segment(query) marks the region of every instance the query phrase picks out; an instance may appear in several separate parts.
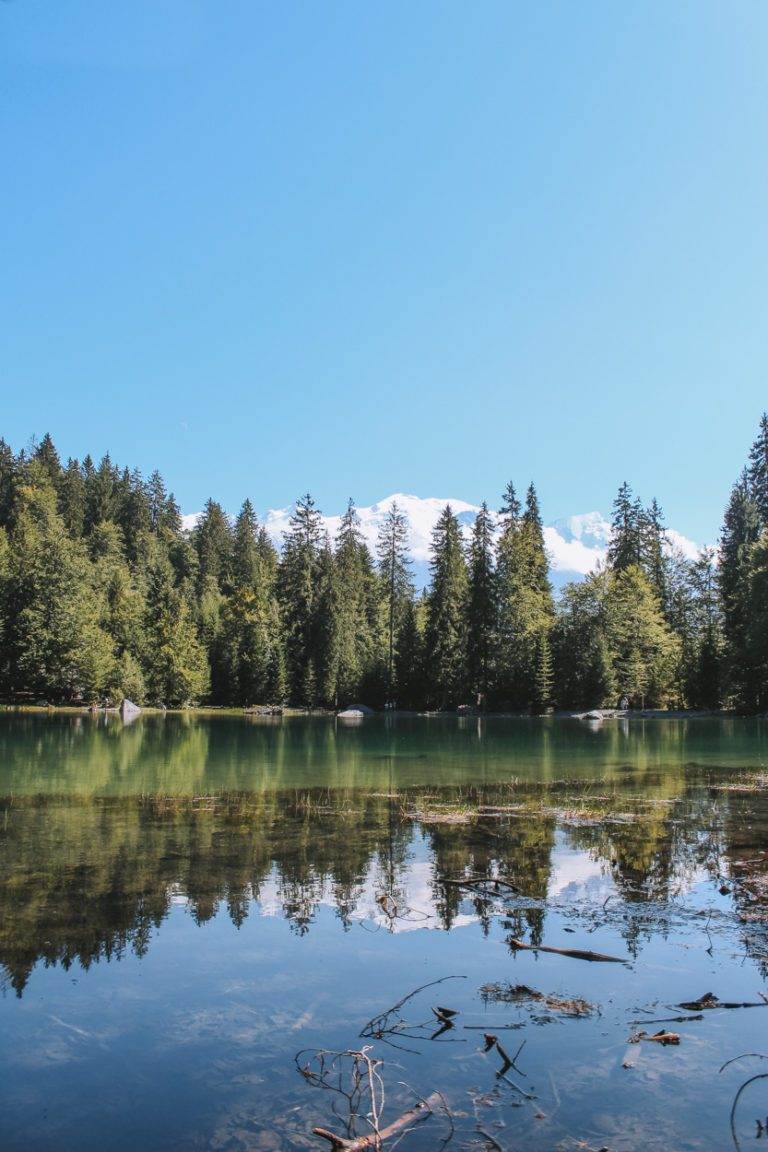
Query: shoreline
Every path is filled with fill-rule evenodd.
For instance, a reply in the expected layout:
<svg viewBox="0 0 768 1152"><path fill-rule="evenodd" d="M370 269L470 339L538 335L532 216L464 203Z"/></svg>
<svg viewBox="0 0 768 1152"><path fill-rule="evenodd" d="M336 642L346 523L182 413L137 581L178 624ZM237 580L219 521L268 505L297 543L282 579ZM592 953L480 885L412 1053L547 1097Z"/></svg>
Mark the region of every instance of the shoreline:
<svg viewBox="0 0 768 1152"><path fill-rule="evenodd" d="M477 720L501 719L506 720L577 720L590 725L619 720L656 720L735 719L754 720L767 719L764 713L749 714L727 709L710 710L664 709L627 710L607 709L585 711L559 710L539 714L499 711L482 712L382 710L366 715L343 717L337 711L322 709L284 708L280 712L270 711L266 705L263 709L204 705L177 709L144 706L127 721L132 722L140 716L233 717L272 722L285 719L337 719L347 725L356 725L374 719ZM0 715L60 715L100 717L120 717L119 708L95 708L79 705L51 705L9 704L0 704Z"/></svg>

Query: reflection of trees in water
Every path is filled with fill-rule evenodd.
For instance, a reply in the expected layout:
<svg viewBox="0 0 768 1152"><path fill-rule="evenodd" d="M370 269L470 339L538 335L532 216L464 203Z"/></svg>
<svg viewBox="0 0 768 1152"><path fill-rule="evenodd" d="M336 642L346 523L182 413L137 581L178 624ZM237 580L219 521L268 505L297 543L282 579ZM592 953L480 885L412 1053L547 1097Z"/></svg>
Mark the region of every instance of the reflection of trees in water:
<svg viewBox="0 0 768 1152"><path fill-rule="evenodd" d="M757 792L728 792L724 825L724 847L722 867L732 891L737 915L743 927L743 939L747 954L757 959L764 975L768 975L768 792L761 786Z"/></svg>
<svg viewBox="0 0 768 1152"><path fill-rule="evenodd" d="M665 906L698 866L717 876L724 852L731 863L762 850L761 828L750 817L753 799L721 794L715 799L682 769L677 774L635 773L595 796L595 785L585 785L579 799L571 785L431 789L427 803L458 806L467 818L455 823L422 822L404 815L427 796L412 789L407 798L339 789L227 792L214 795L92 798L84 796L8 798L0 806L0 961L19 994L36 962L89 965L99 959L118 958L129 948L142 955L177 894L184 896L196 923L204 923L224 908L237 927L246 919L254 899L267 895L300 935L309 931L320 902L332 905L346 929L372 896L386 893L401 909L406 903L412 855L420 844L432 864L431 909L444 929L452 926L461 910L473 912L488 931L498 900L442 882L463 875L503 877L538 904L512 901L507 921L513 935L542 942L556 825L564 819L569 842L607 864L627 912L624 934L635 948L639 935L664 930L662 919L639 914L650 902ZM200 755L201 729L192 724L187 745L175 735L166 766L170 779L176 770L174 756ZM519 807L497 819L477 818L479 804ZM562 816L577 803L597 819L585 824ZM622 817L613 823L598 820L600 812Z"/></svg>

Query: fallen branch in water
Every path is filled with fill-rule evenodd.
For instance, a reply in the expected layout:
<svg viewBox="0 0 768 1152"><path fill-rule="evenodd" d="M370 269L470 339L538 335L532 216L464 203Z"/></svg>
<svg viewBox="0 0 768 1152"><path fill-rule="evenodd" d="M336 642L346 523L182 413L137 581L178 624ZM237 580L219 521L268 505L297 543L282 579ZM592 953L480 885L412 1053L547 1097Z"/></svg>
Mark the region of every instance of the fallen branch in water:
<svg viewBox="0 0 768 1152"><path fill-rule="evenodd" d="M592 962L609 962L627 964L627 959L617 957L588 950L558 948L551 946L529 944L513 938L507 941L513 950L524 950L537 951L579 959Z"/></svg>
<svg viewBox="0 0 768 1152"><path fill-rule="evenodd" d="M691 1021L699 1021L704 1018L702 1013L683 1016L675 1016L667 1018L645 1019L634 1020L630 1022L633 1025L657 1024L674 1023L681 1023Z"/></svg>
<svg viewBox="0 0 768 1152"><path fill-rule="evenodd" d="M639 1043L642 1041L655 1042L664 1046L671 1045L679 1045L680 1041L679 1034L662 1029L658 1032L653 1034L649 1034L643 1031L633 1034L629 1039L628 1043L633 1044Z"/></svg>
<svg viewBox="0 0 768 1152"><path fill-rule="evenodd" d="M375 1132L368 1133L352 1139L342 1137L322 1127L314 1127L312 1133L328 1141L334 1149L340 1149L346 1152L362 1152L366 1149L379 1149L384 1141L407 1130L412 1124L422 1122L443 1102L440 1093L434 1092L424 1100L420 1101L389 1124Z"/></svg>
<svg viewBox="0 0 768 1152"><path fill-rule="evenodd" d="M404 1006L422 991L452 979L465 979L465 976L448 976L427 983L415 989L385 1011L374 1017L365 1024L360 1034L361 1038L380 1040L402 1050L413 1051L395 1042L393 1037L417 1040L438 1039L442 1032L449 1030L453 1024L449 1017L451 1010L439 1009L443 1016L438 1015L438 1011L432 1010L441 1022L440 1028L430 1036L424 1035L426 1028L433 1028L433 1022L414 1024L409 1024L403 1017L401 1011Z"/></svg>
<svg viewBox="0 0 768 1152"><path fill-rule="evenodd" d="M768 999L764 997L758 1002L722 1002L715 994L708 992L701 996L698 1000L679 1003L676 1007L698 1012L703 1010L724 1009L737 1009L763 1007L768 1006ZM758 993L762 997L763 993Z"/></svg>
<svg viewBox="0 0 768 1152"><path fill-rule="evenodd" d="M460 878L442 878L441 882L446 885L475 889L480 886L487 885L493 886L497 891L504 887L516 895L522 895L521 890L514 884L501 878L485 876L471 876Z"/></svg>

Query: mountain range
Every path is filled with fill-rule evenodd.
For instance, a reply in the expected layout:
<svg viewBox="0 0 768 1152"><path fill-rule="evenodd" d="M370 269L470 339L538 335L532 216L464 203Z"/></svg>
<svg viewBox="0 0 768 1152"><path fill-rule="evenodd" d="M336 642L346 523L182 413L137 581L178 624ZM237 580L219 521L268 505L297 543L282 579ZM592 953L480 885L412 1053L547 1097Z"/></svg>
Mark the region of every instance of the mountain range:
<svg viewBox="0 0 768 1152"><path fill-rule="evenodd" d="M374 554L379 529L394 500L408 518L410 529L410 549L413 562L413 574L417 587L422 588L428 582L430 541L435 524L446 504L450 504L467 538L479 507L460 499L426 497L395 493L370 506L357 509L361 533ZM594 511L557 519L545 525L544 534L553 585L558 588L571 581L581 579L605 559L611 536L611 522L600 512ZM281 545L284 533L288 530L293 507L269 510L261 519L270 537L277 547ZM688 559L695 559L701 547L672 528L667 533L670 546L681 551ZM325 528L333 539L340 525L341 515L322 516ZM190 514L183 517L185 529L193 528L200 514Z"/></svg>

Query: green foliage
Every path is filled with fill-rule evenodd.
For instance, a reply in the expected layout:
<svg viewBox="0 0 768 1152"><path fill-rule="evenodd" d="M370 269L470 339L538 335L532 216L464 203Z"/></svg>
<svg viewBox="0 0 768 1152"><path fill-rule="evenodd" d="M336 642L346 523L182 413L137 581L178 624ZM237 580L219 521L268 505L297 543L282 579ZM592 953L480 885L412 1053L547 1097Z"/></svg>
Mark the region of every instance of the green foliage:
<svg viewBox="0 0 768 1152"><path fill-rule="evenodd" d="M359 700L416 709L472 702L496 709L533 710L611 705L624 693L636 704L715 708L724 703L750 711L768 709L768 416L763 416L744 471L730 493L718 555L707 549L692 563L672 549L657 500L645 508L624 482L615 501L607 568L564 590L555 608L537 494L531 484L522 504L510 482L497 519L484 503L466 540L451 508L444 509L433 535L430 586L417 600L411 576L407 519L394 502L381 527L374 560L363 538L352 500L332 544L310 495L298 501L279 554L247 499L233 523L217 502L209 499L193 531L184 531L178 505L157 471L149 479L104 457L62 462L50 435L18 454L0 439L0 693L13 700L85 701L105 696L178 706L203 700L223 704L278 703L330 707Z"/></svg>
<svg viewBox="0 0 768 1152"><path fill-rule="evenodd" d="M497 594L493 533L493 523L486 503L483 503L474 523L469 552L469 581L467 615L467 683L473 700L485 706L493 680L495 652L496 648Z"/></svg>
<svg viewBox="0 0 768 1152"><path fill-rule="evenodd" d="M208 691L210 680L209 668L204 647L198 636L189 602L175 583L171 566L166 557L158 556L149 573L146 614L146 632L152 639L145 662L147 696L151 702L173 707L184 706L199 701Z"/></svg>
<svg viewBox="0 0 768 1152"><path fill-rule="evenodd" d="M440 517L433 532L430 568L431 584L427 604L426 647L429 654L429 686L431 698L441 708L461 703L466 684L467 601L468 586L467 569L459 522L448 504Z"/></svg>
<svg viewBox="0 0 768 1152"><path fill-rule="evenodd" d="M679 658L680 641L668 627L658 598L642 568L635 564L613 574L607 589L605 601L605 613L608 645L611 652L613 669L619 693L627 696L634 706L665 706L672 697Z"/></svg>
<svg viewBox="0 0 768 1152"><path fill-rule="evenodd" d="M397 668L403 666L399 657L399 641L406 624L406 613L413 596L413 587L410 570L411 563L408 551L408 526L407 519L394 500L380 529L377 544L377 552L383 600L387 650L386 655L386 689L388 701L392 701L401 688L400 678L395 676Z"/></svg>
<svg viewBox="0 0 768 1152"><path fill-rule="evenodd" d="M543 678L539 684L545 654L550 652L549 636L554 622L554 609L537 496L533 484L529 487L522 516L511 483L507 489L501 513L501 531L497 546L496 569L496 592L498 600L495 665L496 671L493 695L497 705L518 710L542 707Z"/></svg>

